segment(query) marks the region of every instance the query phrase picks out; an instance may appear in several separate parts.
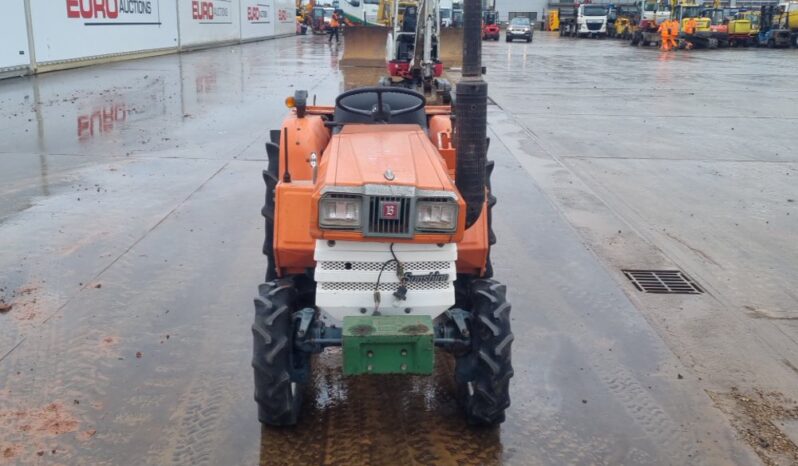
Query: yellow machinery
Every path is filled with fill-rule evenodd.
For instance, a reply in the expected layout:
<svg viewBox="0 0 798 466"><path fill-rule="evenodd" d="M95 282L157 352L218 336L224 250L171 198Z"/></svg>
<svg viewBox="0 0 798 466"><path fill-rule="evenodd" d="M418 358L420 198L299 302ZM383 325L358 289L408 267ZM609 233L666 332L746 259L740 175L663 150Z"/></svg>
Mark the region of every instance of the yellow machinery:
<svg viewBox="0 0 798 466"><path fill-rule="evenodd" d="M615 20L614 27L614 37L625 39L629 39L634 32L634 26L630 18L620 17Z"/></svg>
<svg viewBox="0 0 798 466"><path fill-rule="evenodd" d="M303 5L303 0L295 0L296 12L296 19L298 23L303 24L309 24L309 18L311 17L313 9L316 3L316 0L309 0L307 4Z"/></svg>
<svg viewBox="0 0 798 466"><path fill-rule="evenodd" d="M791 1L785 3L779 4L773 19L773 23L778 25L781 29L785 29L793 31L793 32L798 31L798 1Z"/></svg>
<svg viewBox="0 0 798 466"><path fill-rule="evenodd" d="M560 26L559 19L559 11L556 9L552 9L547 12L546 30L551 31L558 31Z"/></svg>
<svg viewBox="0 0 798 466"><path fill-rule="evenodd" d="M681 3L673 10L672 17L677 18L680 25L680 33L681 45L690 48L705 48L714 49L720 46L728 44L728 35L723 24L724 31L720 31L717 27L713 27L712 19L704 13L707 12L712 13L712 9L706 10L701 6L691 2L689 3Z"/></svg>
<svg viewBox="0 0 798 466"><path fill-rule="evenodd" d="M673 11L672 17L678 19L680 23L680 31L690 30L686 27L690 19L695 19L696 25L694 34L707 33L711 32L711 18L707 17L701 15L702 6L692 2L685 2L677 5Z"/></svg>
<svg viewBox="0 0 798 466"><path fill-rule="evenodd" d="M736 46L747 46L755 43L759 32L761 13L760 11L743 11L737 13L733 19L729 20L728 25L729 45L733 47Z"/></svg>

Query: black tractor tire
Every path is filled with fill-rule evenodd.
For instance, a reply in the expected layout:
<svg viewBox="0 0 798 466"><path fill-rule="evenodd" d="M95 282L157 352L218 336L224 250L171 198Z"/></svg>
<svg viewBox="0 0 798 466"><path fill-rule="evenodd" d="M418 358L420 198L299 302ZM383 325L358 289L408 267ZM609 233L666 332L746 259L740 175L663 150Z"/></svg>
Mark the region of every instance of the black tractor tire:
<svg viewBox="0 0 798 466"><path fill-rule="evenodd" d="M275 189L278 182L279 170L279 155L281 135L281 130L272 130L270 136L271 142L266 144L266 148L268 157L267 168L262 174L266 188L264 206L261 211L262 214L265 219L265 235L263 247L263 253L268 259L268 264L265 278L267 282L277 278L274 256L273 244L274 238L275 204Z"/></svg>
<svg viewBox="0 0 798 466"><path fill-rule="evenodd" d="M471 313L468 323L472 349L456 358L455 375L459 400L464 408L468 424L474 425L497 425L505 421L505 411L510 405L509 382L513 374L511 358L511 346L514 338L511 329L510 316L511 306L506 300L506 286L489 279L470 279L458 277L458 287L467 287L468 298L461 304L468 305ZM464 289L460 294L462 301L463 295Z"/></svg>
<svg viewBox="0 0 798 466"><path fill-rule="evenodd" d="M302 385L306 383L309 364L309 354L300 352L294 348L294 323L293 314L296 309L297 289L293 278L289 277L269 282L259 286L259 295L255 300L255 318L252 327L253 340L254 398L258 405L258 418L261 423L273 426L286 426L296 424L302 406Z"/></svg>

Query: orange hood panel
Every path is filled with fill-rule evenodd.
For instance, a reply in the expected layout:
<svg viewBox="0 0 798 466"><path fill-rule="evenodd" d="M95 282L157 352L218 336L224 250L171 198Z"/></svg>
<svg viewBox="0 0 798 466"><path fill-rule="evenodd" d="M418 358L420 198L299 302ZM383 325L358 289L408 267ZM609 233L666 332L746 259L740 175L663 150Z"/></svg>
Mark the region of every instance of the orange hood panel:
<svg viewBox="0 0 798 466"><path fill-rule="evenodd" d="M422 129L417 125L355 125L346 125L341 132L333 137L320 167L325 184L329 186L360 186L368 184L381 184L413 186L419 189L455 191L455 187L446 170L445 162ZM388 179L392 173L393 179Z"/></svg>

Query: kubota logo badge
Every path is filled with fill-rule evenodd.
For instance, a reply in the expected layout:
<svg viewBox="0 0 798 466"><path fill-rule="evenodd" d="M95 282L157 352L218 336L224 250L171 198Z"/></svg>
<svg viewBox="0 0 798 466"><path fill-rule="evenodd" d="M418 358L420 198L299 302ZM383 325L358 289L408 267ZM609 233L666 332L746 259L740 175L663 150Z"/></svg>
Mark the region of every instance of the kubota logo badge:
<svg viewBox="0 0 798 466"><path fill-rule="evenodd" d="M400 215L400 206L399 202L393 201L380 201L380 219L387 220L395 220L399 219Z"/></svg>

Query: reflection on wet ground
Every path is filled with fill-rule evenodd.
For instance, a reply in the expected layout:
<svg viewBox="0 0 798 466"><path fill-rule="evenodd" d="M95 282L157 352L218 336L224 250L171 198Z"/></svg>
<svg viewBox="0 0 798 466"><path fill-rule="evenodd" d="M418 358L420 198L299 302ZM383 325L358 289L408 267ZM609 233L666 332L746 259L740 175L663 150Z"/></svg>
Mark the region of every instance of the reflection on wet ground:
<svg viewBox="0 0 798 466"><path fill-rule="evenodd" d="M496 135L505 114L493 106L491 156L497 163L493 184L500 201L494 223L500 241L494 253L496 278L507 283L513 310L515 375L507 423L491 430L467 427L453 398L451 361L441 353L433 378L342 378L339 354L332 351L318 357L299 426L282 430L260 428L252 395L251 336L252 298L264 272L261 170L268 130L279 126L284 114L283 98L305 88L323 105L348 86L376 82L381 70L338 70L339 49L321 37L305 36L67 71L0 83L0 191L4 200L0 214L0 295L14 307L0 317L0 446L12 462L36 463L45 459L68 464L239 464L497 464L681 464L746 462L747 457L695 381L676 377L686 371L535 184ZM497 45L487 56L503 57L505 51Z"/></svg>

